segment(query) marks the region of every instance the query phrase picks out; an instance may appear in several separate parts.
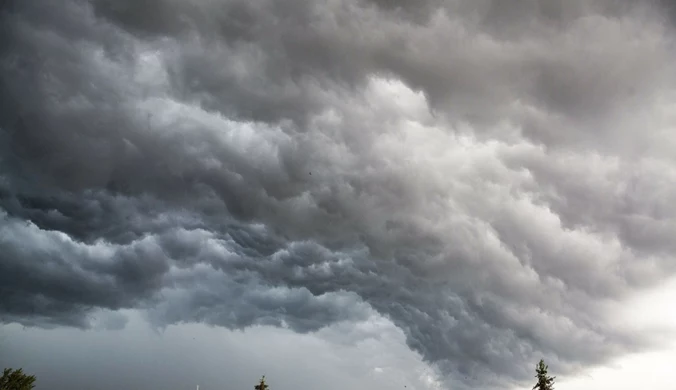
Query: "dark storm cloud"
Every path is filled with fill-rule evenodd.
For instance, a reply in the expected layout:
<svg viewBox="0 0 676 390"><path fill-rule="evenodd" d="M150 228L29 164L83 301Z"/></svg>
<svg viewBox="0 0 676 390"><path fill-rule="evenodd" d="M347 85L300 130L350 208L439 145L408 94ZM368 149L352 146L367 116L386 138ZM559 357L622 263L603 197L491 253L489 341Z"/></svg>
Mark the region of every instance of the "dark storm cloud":
<svg viewBox="0 0 676 390"><path fill-rule="evenodd" d="M155 325L195 321L236 328L265 323L307 333L338 322L362 320L376 311L404 330L409 345L448 375L486 386L529 377L530 363L543 355L565 373L650 344L647 336L622 333L602 313L638 289L655 285L673 273L674 190L668 179L676 170L669 151L668 89L673 83L670 29L653 3L554 1L548 3L519 1L505 10L499 1L428 1L414 7L409 2L209 1L142 0L132 1L76 0L57 5L30 1L16 2L1 15L5 41L0 62L0 208L0 277L4 298L0 306L3 321L37 325L93 326L90 314L96 309L144 308ZM100 326L119 327L125 321L113 318Z"/></svg>
<svg viewBox="0 0 676 390"><path fill-rule="evenodd" d="M247 231L233 232L225 239L217 240L204 231L170 231L161 236L145 237L122 247L101 242L88 246L72 241L61 233L40 234L35 226L4 216L0 245L3 254L2 277L3 302L1 306L4 321L24 321L30 325L40 320L48 324L89 327L89 311L94 308L117 309L153 305L153 317L163 324L195 320L235 328L259 324L287 325L296 331L307 332L334 322L367 318L368 309L349 293L333 292L313 294L305 288L290 289L280 285L264 285L267 280L255 277L256 261L261 261L262 254L253 248L260 247L265 251L265 242L260 243ZM222 272L210 273L215 269Z"/></svg>
<svg viewBox="0 0 676 390"><path fill-rule="evenodd" d="M186 40L179 55L168 60L175 88L185 97L198 98L207 106L238 117L266 120L292 119L303 123L307 115L322 109L321 88L331 88L335 84L352 86L361 84L371 74L395 74L413 87L423 89L436 109L452 118L490 125L502 120L514 120L523 125L527 136L539 141L572 142L609 131L605 121L651 98L663 83L672 81L666 55L660 42L666 32L654 23L638 31L630 28L655 13L625 2L597 2L561 1L547 2L519 1L507 6L498 1L447 2L437 7L437 2L424 2L416 7L374 2L377 7L362 8L350 3L317 3L298 1L281 5L274 2L179 3L163 2L155 7L161 12L143 13L136 9L146 3L104 2L95 5L98 14L133 31L153 32L156 37L171 33L177 24L162 16L170 13L201 32L200 41ZM429 19L424 23L409 22L405 15L420 13L429 9ZM549 117L546 123L539 123L532 115L537 112ZM395 15L378 13L379 8L398 10ZM602 135L596 146L603 146L608 138Z"/></svg>

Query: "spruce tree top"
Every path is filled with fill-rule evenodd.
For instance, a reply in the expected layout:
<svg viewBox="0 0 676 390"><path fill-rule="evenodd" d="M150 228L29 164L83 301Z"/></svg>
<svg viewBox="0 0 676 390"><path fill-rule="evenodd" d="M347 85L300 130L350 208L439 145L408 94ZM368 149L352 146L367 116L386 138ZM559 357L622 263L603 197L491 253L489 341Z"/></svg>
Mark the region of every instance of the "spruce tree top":
<svg viewBox="0 0 676 390"><path fill-rule="evenodd" d="M269 390L269 386L265 383L265 377L264 375L261 379L259 384L255 386L254 387L255 390Z"/></svg>
<svg viewBox="0 0 676 390"><path fill-rule="evenodd" d="M537 382L533 389L534 390L554 390L554 381L555 377L548 376L548 366L544 362L542 358L536 366L536 374Z"/></svg>

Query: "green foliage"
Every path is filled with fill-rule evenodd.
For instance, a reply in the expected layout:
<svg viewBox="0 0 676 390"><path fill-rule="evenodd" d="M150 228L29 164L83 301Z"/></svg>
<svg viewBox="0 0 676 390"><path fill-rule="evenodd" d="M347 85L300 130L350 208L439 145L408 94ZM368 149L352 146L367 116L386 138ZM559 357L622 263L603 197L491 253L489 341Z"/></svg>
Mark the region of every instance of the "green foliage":
<svg viewBox="0 0 676 390"><path fill-rule="evenodd" d="M548 376L548 366L544 362L542 358L536 366L536 376L535 376L538 380L536 384L533 388L533 390L554 390L554 381L555 377Z"/></svg>
<svg viewBox="0 0 676 390"><path fill-rule="evenodd" d="M22 369L14 370L10 368L5 368L2 377L0 377L0 390L29 390L35 388L35 376L23 373Z"/></svg>
<svg viewBox="0 0 676 390"><path fill-rule="evenodd" d="M265 383L265 377L264 375L261 379L259 384L255 386L254 387L255 390L269 390L269 386ZM1 388L0 390L2 390Z"/></svg>

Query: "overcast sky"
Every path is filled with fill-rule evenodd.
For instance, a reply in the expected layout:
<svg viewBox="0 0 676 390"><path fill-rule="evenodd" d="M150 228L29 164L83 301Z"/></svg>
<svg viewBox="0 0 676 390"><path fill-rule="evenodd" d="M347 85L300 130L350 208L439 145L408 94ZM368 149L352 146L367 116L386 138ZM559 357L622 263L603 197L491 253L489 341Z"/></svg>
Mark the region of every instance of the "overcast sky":
<svg viewBox="0 0 676 390"><path fill-rule="evenodd" d="M38 374L38 390L95 389L247 389L265 373L273 390L403 388L419 390L532 388L535 363L544 357L561 390L636 389L653 380L651 390L673 389L676 324L672 303L676 298L676 75L676 6L667 0L283 0L5 0L0 19L0 364Z"/></svg>

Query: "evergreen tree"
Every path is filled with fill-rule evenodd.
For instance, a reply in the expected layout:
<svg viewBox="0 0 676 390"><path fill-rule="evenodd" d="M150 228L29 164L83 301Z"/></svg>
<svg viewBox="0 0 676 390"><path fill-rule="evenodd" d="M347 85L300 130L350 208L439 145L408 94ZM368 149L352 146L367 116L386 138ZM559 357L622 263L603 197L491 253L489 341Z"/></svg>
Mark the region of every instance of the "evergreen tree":
<svg viewBox="0 0 676 390"><path fill-rule="evenodd" d="M554 381L555 377L548 376L548 366L544 362L542 358L536 366L536 374L537 382L533 389L534 390L554 390Z"/></svg>
<svg viewBox="0 0 676 390"><path fill-rule="evenodd" d="M255 386L254 387L255 390L269 390L269 386L265 383L265 377L264 375L261 379L259 384Z"/></svg>
<svg viewBox="0 0 676 390"><path fill-rule="evenodd" d="M5 368L2 377L0 377L0 390L32 390L35 386L35 376L27 375L23 373L22 369L14 370L10 368Z"/></svg>

